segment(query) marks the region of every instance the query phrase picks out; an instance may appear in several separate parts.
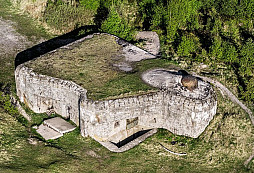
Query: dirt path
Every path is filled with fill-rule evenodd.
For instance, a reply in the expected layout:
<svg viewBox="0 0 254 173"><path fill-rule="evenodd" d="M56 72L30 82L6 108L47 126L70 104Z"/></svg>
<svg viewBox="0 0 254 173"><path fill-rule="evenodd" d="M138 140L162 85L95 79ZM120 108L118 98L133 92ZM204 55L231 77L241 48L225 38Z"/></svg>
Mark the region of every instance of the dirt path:
<svg viewBox="0 0 254 173"><path fill-rule="evenodd" d="M31 45L31 44L26 37L23 36L16 32L15 28L14 30L15 23L11 22L13 21L5 20L0 17L0 56L1 58L6 56L9 55L14 55L20 51L24 49L29 45Z"/></svg>

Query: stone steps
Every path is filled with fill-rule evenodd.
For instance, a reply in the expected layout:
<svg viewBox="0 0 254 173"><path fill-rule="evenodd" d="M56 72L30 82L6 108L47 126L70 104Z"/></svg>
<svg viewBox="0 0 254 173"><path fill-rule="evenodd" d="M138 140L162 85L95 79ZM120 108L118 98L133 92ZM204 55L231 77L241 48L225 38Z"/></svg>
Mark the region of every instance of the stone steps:
<svg viewBox="0 0 254 173"><path fill-rule="evenodd" d="M36 131L46 140L52 139L56 139L62 136L63 136L63 134L74 130L76 127L72 125L63 119L59 117L57 117L50 119L46 120L40 125Z"/></svg>

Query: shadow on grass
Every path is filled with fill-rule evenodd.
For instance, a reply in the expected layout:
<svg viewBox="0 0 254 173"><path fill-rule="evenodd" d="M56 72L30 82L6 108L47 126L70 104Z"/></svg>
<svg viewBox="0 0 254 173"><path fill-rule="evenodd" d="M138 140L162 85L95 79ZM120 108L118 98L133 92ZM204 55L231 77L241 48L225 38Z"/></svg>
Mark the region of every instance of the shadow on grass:
<svg viewBox="0 0 254 173"><path fill-rule="evenodd" d="M41 43L23 51L17 54L17 55L15 59L15 68L19 65L31 60L42 55L61 47L73 42L81 38L93 33L98 32L98 27L95 25L86 25L72 31L63 35L49 40Z"/></svg>

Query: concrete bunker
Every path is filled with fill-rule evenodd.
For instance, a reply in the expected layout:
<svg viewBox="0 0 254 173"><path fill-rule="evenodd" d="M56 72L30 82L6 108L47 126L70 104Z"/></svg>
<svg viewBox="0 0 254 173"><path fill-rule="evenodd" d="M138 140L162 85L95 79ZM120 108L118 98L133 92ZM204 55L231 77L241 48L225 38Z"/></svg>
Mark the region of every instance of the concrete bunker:
<svg viewBox="0 0 254 173"><path fill-rule="evenodd" d="M97 33L88 36L39 57L34 60L21 64L16 68L15 75L17 94L22 102L35 112L40 113L51 110L73 121L81 130L81 135L85 137L89 136L96 140L111 151L118 152L123 152L133 147L155 133L158 128L163 128L179 135L183 135L196 138L203 132L215 114L217 106L216 96L210 84L198 79L198 86L192 91L187 90L181 83L182 75L173 70L160 68L144 71L137 81L143 86L151 87L151 90L130 92L124 95L120 95L116 92L111 96L98 99L91 93L91 89L95 84L102 85L109 81L103 81L107 76L102 77L98 75L90 79L89 75L89 71L103 75L108 74L112 76L127 74L133 69L133 64L144 60L155 59L156 56L131 44L126 42L115 36ZM73 76L63 76L56 76L55 67L64 62L71 66L70 69L74 68ZM105 58L99 62L102 65L90 69L89 63L97 62L99 58ZM101 42L106 42L110 48L100 49ZM99 88L94 93L104 94ZM79 68L86 70L84 71L74 71ZM67 58L72 58L73 64L69 64L71 60ZM122 64L126 64L126 68L122 68ZM80 76L79 80L74 76ZM73 60L74 56L77 61ZM114 90L115 88L108 89Z"/></svg>

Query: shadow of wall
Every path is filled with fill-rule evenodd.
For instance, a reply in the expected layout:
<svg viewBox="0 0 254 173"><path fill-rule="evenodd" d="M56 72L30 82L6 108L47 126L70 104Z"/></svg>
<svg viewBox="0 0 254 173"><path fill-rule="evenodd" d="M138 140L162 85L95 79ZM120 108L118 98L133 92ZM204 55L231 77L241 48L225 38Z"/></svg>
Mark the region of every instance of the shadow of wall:
<svg viewBox="0 0 254 173"><path fill-rule="evenodd" d="M49 52L66 45L75 41L81 38L93 33L98 32L98 27L95 25L86 25L72 31L61 36L56 37L47 41L41 43L23 51L17 54L16 58L15 59L15 70L18 65L19 65L38 57Z"/></svg>

